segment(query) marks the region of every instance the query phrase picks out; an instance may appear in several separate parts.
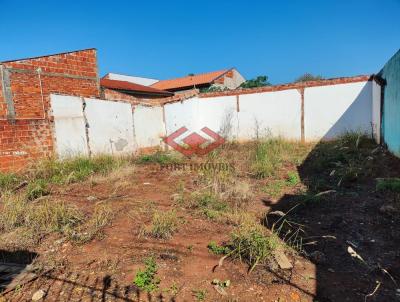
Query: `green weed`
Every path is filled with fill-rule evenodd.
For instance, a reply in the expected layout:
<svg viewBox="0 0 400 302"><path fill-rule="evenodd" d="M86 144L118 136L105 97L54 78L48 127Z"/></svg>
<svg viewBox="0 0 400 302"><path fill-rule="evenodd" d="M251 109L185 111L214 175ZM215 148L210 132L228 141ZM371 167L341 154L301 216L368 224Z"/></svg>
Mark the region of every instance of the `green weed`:
<svg viewBox="0 0 400 302"><path fill-rule="evenodd" d="M205 191L196 192L192 194L192 197L190 203L190 207L198 210L209 219L213 219L217 217L222 212L228 210L229 206L226 202L222 200L215 194L209 191L205 190Z"/></svg>
<svg viewBox="0 0 400 302"><path fill-rule="evenodd" d="M293 186L297 185L300 181L298 174L294 171L289 171L287 175L287 183L292 186Z"/></svg>
<svg viewBox="0 0 400 302"><path fill-rule="evenodd" d="M203 289L195 289L197 290L193 290L193 294L197 301L203 301L205 300L207 295L207 291Z"/></svg>
<svg viewBox="0 0 400 302"><path fill-rule="evenodd" d="M241 259L239 260L245 262L250 266L250 271L252 271L257 264L263 263L272 256L272 251L277 248L278 243L277 238L272 234L267 234L263 226L255 223L250 224L243 224L235 229L231 234L231 239L227 246L230 250L229 255L233 258Z"/></svg>
<svg viewBox="0 0 400 302"><path fill-rule="evenodd" d="M263 178L275 175L282 166L285 161L294 162L296 163L305 156L304 148L299 148L300 143L290 142L278 137L279 138L269 138L261 139L255 142L251 156L250 169L252 175L258 178Z"/></svg>
<svg viewBox="0 0 400 302"><path fill-rule="evenodd" d="M48 182L44 179L36 179L29 183L28 187L27 188L26 196L28 200L34 200L40 197L48 195L51 192L48 188Z"/></svg>
<svg viewBox="0 0 400 302"><path fill-rule="evenodd" d="M170 153L158 151L158 152L151 154L141 155L137 160L138 163L141 164L153 163L162 164L169 164L180 163L182 160L181 156L180 158L176 153Z"/></svg>
<svg viewBox="0 0 400 302"><path fill-rule="evenodd" d="M376 190L379 191L383 191L400 192L400 178L389 178L385 179L378 179L377 181Z"/></svg>
<svg viewBox="0 0 400 302"><path fill-rule="evenodd" d="M20 177L15 174L11 173L0 173L0 191L4 191L12 189L13 187L17 185L17 184L20 179Z"/></svg>
<svg viewBox="0 0 400 302"><path fill-rule="evenodd" d="M219 245L214 241L211 241L207 246L207 247L210 251L211 252L216 255L223 255L229 253L230 250L227 247Z"/></svg>
<svg viewBox="0 0 400 302"><path fill-rule="evenodd" d="M144 262L145 266L144 270L139 269L135 276L134 283L138 288L147 292L152 292L156 290L158 290L160 281L160 279L156 276L158 269L157 263L153 257L147 257Z"/></svg>

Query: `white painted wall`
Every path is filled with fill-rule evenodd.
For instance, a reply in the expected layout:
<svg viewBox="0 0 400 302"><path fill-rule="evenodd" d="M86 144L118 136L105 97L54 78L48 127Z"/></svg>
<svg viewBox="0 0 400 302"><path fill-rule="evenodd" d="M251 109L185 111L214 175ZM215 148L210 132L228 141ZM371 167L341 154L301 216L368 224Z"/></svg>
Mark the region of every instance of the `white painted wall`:
<svg viewBox="0 0 400 302"><path fill-rule="evenodd" d="M203 98L199 99L198 107L197 120L199 130L204 127L208 127L213 131L219 133L223 136L229 139L237 138L238 128L238 119L236 107L236 96L221 96L223 97L207 98Z"/></svg>
<svg viewBox="0 0 400 302"><path fill-rule="evenodd" d="M313 87L305 89L305 137L307 141L326 139L332 139L342 134L347 131L358 131L371 134L372 130L371 126L372 120L372 82L370 81L334 85Z"/></svg>
<svg viewBox="0 0 400 302"><path fill-rule="evenodd" d="M301 94L295 89L288 90L250 94L239 95L239 133L238 138L245 141L255 137L258 124L258 130L260 135L266 135L270 134L274 136L281 136L290 139L301 140Z"/></svg>
<svg viewBox="0 0 400 302"><path fill-rule="evenodd" d="M374 81L372 81L372 97L373 101L372 112L372 116L373 134L375 139L377 143L381 143L381 86L377 83Z"/></svg>
<svg viewBox="0 0 400 302"><path fill-rule="evenodd" d="M86 137L86 131L84 118L82 108L82 99L78 97L65 96L59 95L50 95L52 112L54 119L54 128L55 132L54 134L55 140L56 154L61 158L73 157L79 155L88 155L88 147Z"/></svg>
<svg viewBox="0 0 400 302"><path fill-rule="evenodd" d="M163 119L163 108L159 106L152 107L139 105L134 108L133 115L135 136L136 144L141 148L161 146L162 138L166 135L165 126Z"/></svg>
<svg viewBox="0 0 400 302"><path fill-rule="evenodd" d="M212 131L228 135L227 139L249 140L255 138L257 128L260 136L269 134L295 140L301 140L301 95L297 89L239 95L239 106L237 106L237 96L222 96L206 98L195 97L184 101L164 105L164 113L161 106L148 107L141 105L135 105L132 113L132 104L94 99L85 99L86 107L83 114L82 107L82 99L78 97L51 95L51 104L55 121L55 133L57 154L62 157L80 154L88 155L88 149L85 130L85 115L89 126L88 137L90 151L94 154L104 153L113 154L130 154L139 148L156 147L160 146L162 137L170 134L185 126L188 130L175 141L179 143L194 131L208 139L206 134L201 132L202 127L209 127ZM375 139L379 142L380 136L380 86L373 81L361 82L305 88L304 97L305 141L312 141L335 138L347 131L359 131L374 135Z"/></svg>
<svg viewBox="0 0 400 302"><path fill-rule="evenodd" d="M85 112L88 125L89 144L90 150L92 154L113 154L117 155L124 154L132 154L135 150L135 146L133 128L133 117L131 104L127 103L124 103L85 98L86 105Z"/></svg>

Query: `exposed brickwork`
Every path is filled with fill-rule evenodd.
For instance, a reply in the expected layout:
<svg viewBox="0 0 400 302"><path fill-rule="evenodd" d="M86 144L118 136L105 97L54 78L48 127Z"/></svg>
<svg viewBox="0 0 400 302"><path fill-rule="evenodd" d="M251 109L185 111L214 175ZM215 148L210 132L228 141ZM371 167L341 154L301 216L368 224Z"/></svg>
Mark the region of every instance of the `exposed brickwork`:
<svg viewBox="0 0 400 302"><path fill-rule="evenodd" d="M149 99L137 98L130 95L126 94L113 90L105 88L102 88L102 93L101 97L106 100L119 101L128 102L134 105L140 104L144 105L155 106L159 106L164 104L176 102L184 100L198 95L200 90L195 89L187 90L187 91L175 94L174 96L154 99Z"/></svg>
<svg viewBox="0 0 400 302"><path fill-rule="evenodd" d="M100 97L96 57L96 49L78 51L48 56L0 63L5 68L9 71L13 105L15 110L15 117L11 119L6 119L7 113L6 101L1 88L1 77L0 81L0 171L16 171L25 167L38 159L52 156L54 147L52 132L52 120L50 108L50 93L65 94L86 97Z"/></svg>
<svg viewBox="0 0 400 302"><path fill-rule="evenodd" d="M162 100L165 98L153 99L149 99L137 98L128 94L127 94L110 89L106 88L102 88L102 90L101 97L106 100L127 102L134 105L140 104L145 105L158 105L160 104L160 100Z"/></svg>
<svg viewBox="0 0 400 302"><path fill-rule="evenodd" d="M372 80L374 77L370 75L361 75L363 76L347 77L339 78L323 80L305 82L284 84L284 85L267 86L248 89L241 89L231 90L219 92L214 92L202 93L198 96L202 98L221 96L230 96L248 94L286 90L293 89L298 89L310 87L322 86L342 84L358 82L367 81Z"/></svg>

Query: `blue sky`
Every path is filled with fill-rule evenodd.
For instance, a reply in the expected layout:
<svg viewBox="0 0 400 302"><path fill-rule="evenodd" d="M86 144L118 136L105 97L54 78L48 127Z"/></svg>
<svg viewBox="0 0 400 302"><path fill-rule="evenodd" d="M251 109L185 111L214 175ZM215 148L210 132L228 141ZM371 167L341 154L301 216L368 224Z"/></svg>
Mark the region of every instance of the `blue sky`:
<svg viewBox="0 0 400 302"><path fill-rule="evenodd" d="M374 73L400 48L400 0L377 0L261 1L224 1L172 1L54 1L38 0L34 1L0 0L1 13L0 22L0 61L94 47L98 49L98 61L101 75L112 72L163 79L233 67L237 68L246 78L262 75L267 75L273 84L289 82L306 72L332 77Z"/></svg>

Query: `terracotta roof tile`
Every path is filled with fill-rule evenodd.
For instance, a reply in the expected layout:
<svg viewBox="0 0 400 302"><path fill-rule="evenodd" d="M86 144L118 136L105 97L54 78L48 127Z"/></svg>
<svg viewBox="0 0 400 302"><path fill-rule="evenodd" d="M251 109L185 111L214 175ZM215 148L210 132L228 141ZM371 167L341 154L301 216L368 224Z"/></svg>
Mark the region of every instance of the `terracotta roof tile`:
<svg viewBox="0 0 400 302"><path fill-rule="evenodd" d="M192 87L198 85L207 84L211 84L213 81L229 71L228 69L212 72L183 77L174 79L166 80L162 80L150 86L158 89L162 89L166 90L173 89L188 87Z"/></svg>
<svg viewBox="0 0 400 302"><path fill-rule="evenodd" d="M160 95L169 96L173 95L173 93L155 88L138 84L133 83L124 81L105 79L103 77L100 81L100 85L103 87L111 89L136 92L141 92L151 94L155 94Z"/></svg>

